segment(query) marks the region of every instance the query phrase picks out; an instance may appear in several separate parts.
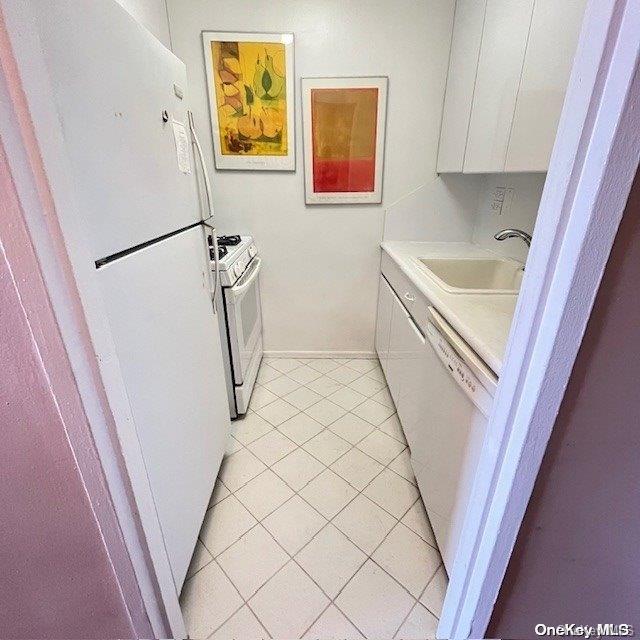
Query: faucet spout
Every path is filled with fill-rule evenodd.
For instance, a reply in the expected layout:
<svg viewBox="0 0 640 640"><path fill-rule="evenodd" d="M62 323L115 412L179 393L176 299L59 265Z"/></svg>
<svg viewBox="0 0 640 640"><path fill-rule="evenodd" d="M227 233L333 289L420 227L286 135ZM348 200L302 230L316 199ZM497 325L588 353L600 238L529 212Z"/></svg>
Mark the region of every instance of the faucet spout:
<svg viewBox="0 0 640 640"><path fill-rule="evenodd" d="M508 228L500 231L494 235L494 238L499 241L502 241L509 238L520 238L529 248L533 237L528 233L519 229Z"/></svg>

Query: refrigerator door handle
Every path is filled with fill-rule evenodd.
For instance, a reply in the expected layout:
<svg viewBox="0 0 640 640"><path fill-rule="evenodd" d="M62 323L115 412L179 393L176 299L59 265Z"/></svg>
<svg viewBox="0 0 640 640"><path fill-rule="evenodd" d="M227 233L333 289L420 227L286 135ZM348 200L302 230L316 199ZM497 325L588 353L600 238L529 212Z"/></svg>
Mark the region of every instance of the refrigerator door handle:
<svg viewBox="0 0 640 640"><path fill-rule="evenodd" d="M212 301L214 314L217 314L217 294L219 283L219 269L218 246L218 242L217 229L206 220L201 223L205 230L210 230L212 241L212 247L214 255L214 272L213 285L210 289L212 297ZM210 260L209 244L205 241L206 259L209 266ZM211 285L211 270L208 268L209 278L209 282Z"/></svg>
<svg viewBox="0 0 640 640"><path fill-rule="evenodd" d="M202 149L195 128L192 111L187 111L189 127L193 142L197 152L203 172L206 200L207 200L208 214L203 220L207 220L213 218L214 214L212 202L211 187L208 175L207 167Z"/></svg>
<svg viewBox="0 0 640 640"><path fill-rule="evenodd" d="M218 239L217 232L214 227L212 230L213 243L214 257L214 283L212 295L213 306L214 314L217 314L217 294L219 283L219 268L218 245Z"/></svg>
<svg viewBox="0 0 640 640"><path fill-rule="evenodd" d="M212 204L211 187L204 155L196 131L192 112L188 109L187 114L190 132L201 164L203 174L208 212L208 216L202 219L203 225L211 230L213 240L214 262L214 280L212 292L212 299L214 314L217 313L217 302L216 302L219 279L219 264L217 234L216 229L208 222L213 219L214 213ZM205 243L205 248L207 251L207 265L209 260L208 247Z"/></svg>

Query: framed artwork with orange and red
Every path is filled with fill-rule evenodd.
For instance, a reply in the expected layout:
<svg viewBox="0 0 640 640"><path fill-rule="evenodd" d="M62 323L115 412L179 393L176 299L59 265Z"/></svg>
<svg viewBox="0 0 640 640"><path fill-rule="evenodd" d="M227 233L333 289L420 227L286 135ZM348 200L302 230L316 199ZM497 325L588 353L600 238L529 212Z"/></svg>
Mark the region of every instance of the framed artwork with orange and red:
<svg viewBox="0 0 640 640"><path fill-rule="evenodd" d="M302 78L301 83L305 162L305 200L307 204L377 204L382 202L382 189L387 91L388 79L381 76L370 77Z"/></svg>
<svg viewBox="0 0 640 640"><path fill-rule="evenodd" d="M216 169L257 170L295 170L294 108L293 34L222 32L202 32Z"/></svg>

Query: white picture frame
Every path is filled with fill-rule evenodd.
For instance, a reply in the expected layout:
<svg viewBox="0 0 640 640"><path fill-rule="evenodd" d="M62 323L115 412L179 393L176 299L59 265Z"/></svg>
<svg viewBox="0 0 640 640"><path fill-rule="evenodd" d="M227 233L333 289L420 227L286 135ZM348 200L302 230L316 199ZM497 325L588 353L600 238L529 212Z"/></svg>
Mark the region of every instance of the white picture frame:
<svg viewBox="0 0 640 640"><path fill-rule="evenodd" d="M380 204L382 200L388 83L388 76L371 76L369 77L309 77L301 79L301 92L304 148L305 186L305 202L310 205L319 204ZM312 97L314 89L345 90L377 89L377 103L375 129L375 156L372 164L370 157L365 160L368 164L368 186L362 190L342 190L359 187L342 186L340 190L331 191L331 180L325 180L321 187L323 171L318 168L319 164L328 161L314 157L314 123ZM352 157L347 160L336 160L341 163L358 161L358 158ZM369 183L372 176L373 184Z"/></svg>
<svg viewBox="0 0 640 640"><path fill-rule="evenodd" d="M203 31L202 38L215 164L217 170L242 170L295 171L296 165L295 140L294 33L267 33ZM268 62L269 50L265 48L264 63L258 50L256 63L243 59L243 53L238 53L238 61L231 60L234 67L228 69L218 48L219 59L214 60L214 43L223 43L228 52L234 44L279 45L284 46L284 63L279 59L279 69L271 48L271 61ZM269 93L274 82L269 78L280 80L284 77L284 91L280 91L276 100ZM268 153L272 149L277 151L278 126L280 126L280 139L285 141L285 153ZM265 77L266 83L256 82L259 64L268 71ZM227 90L239 92L231 96L226 96ZM263 90L268 83L269 89Z"/></svg>

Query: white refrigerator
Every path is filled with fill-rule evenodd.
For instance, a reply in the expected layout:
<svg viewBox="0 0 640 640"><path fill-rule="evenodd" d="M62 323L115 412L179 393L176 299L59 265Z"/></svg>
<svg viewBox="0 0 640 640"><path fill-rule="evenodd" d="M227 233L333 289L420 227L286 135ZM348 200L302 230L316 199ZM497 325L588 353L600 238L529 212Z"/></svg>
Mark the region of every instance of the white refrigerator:
<svg viewBox="0 0 640 640"><path fill-rule="evenodd" d="M78 5L77 0L35 3L41 42L57 106L77 204L81 212L90 253L141 448L177 591L181 589L221 461L230 424L218 325L212 303L212 280L205 228L200 222L210 213L201 204L195 163L188 131L186 66L112 0L89 0Z"/></svg>

